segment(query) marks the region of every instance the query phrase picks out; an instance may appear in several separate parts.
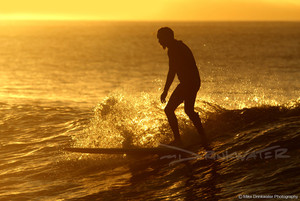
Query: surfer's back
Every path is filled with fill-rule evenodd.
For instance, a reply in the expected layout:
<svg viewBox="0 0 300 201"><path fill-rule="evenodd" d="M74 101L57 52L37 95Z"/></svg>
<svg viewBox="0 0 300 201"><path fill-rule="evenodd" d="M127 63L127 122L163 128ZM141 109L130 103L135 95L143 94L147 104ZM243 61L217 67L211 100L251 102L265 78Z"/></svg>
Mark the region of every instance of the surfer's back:
<svg viewBox="0 0 300 201"><path fill-rule="evenodd" d="M170 65L171 68L174 68L177 74L178 78L182 84L185 84L200 83L200 78L198 69L193 55L191 51L188 46L181 41L179 41L175 40L174 44L168 48L168 53Z"/></svg>

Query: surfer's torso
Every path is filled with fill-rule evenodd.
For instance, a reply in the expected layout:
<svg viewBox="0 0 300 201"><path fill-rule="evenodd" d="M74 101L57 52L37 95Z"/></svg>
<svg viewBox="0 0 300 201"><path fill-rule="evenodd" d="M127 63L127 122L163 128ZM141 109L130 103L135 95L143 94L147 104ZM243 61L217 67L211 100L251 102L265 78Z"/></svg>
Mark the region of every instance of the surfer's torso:
<svg viewBox="0 0 300 201"><path fill-rule="evenodd" d="M200 78L198 69L193 55L190 49L181 41L174 40L176 41L169 47L168 48L169 66L175 71L181 84L185 86L192 87L200 87Z"/></svg>

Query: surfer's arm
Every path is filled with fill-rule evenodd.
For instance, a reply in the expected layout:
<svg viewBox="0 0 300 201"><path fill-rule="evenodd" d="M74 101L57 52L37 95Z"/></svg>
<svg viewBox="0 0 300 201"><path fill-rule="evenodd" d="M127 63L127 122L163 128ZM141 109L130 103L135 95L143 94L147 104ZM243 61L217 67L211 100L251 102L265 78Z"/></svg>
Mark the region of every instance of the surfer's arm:
<svg viewBox="0 0 300 201"><path fill-rule="evenodd" d="M165 82L164 92L168 92L169 89L171 85L172 84L175 77L175 73L176 74L172 67L170 65L169 71L167 77L166 84Z"/></svg>
<svg viewBox="0 0 300 201"><path fill-rule="evenodd" d="M164 90L161 96L161 101L162 103L166 102L165 99L168 93L168 91L175 77L176 73L173 67L170 64L169 69L169 71L167 77L167 79L165 85Z"/></svg>

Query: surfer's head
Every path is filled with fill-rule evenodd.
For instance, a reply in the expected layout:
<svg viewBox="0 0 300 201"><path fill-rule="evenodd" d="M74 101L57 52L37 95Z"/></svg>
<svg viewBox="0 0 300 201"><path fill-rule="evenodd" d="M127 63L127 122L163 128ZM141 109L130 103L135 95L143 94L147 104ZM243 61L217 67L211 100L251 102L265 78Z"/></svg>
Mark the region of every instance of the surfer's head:
<svg viewBox="0 0 300 201"><path fill-rule="evenodd" d="M163 27L159 29L157 33L157 37L159 41L159 42L162 46L164 49L170 45L174 40L174 33L172 29L168 27Z"/></svg>

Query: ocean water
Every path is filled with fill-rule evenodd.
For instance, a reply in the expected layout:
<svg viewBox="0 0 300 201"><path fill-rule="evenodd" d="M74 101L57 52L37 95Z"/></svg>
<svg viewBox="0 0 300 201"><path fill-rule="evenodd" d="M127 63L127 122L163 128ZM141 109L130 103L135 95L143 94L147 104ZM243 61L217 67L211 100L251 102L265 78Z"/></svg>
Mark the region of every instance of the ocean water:
<svg viewBox="0 0 300 201"><path fill-rule="evenodd" d="M0 29L0 200L224 200L253 199L259 196L272 196L277 200L295 199L300 193L300 145L300 22L67 22L1 21ZM174 29L176 38L184 41L194 53L202 80L202 85L197 98L196 109L200 114L211 145L207 150L197 144L190 149L198 156L184 161L177 155L168 159L158 155L140 156L84 154L65 152L65 147L157 147L159 143L166 144L172 140L172 135L163 111L164 105L159 100L168 69L168 59L166 53L159 45L156 38L156 30L163 26L169 26ZM176 112L183 140L187 144L198 140L196 131L180 106ZM171 90L177 85L174 81Z"/></svg>

